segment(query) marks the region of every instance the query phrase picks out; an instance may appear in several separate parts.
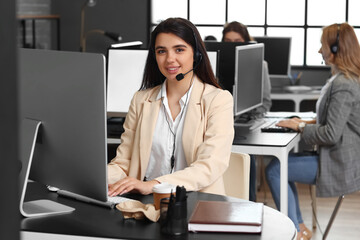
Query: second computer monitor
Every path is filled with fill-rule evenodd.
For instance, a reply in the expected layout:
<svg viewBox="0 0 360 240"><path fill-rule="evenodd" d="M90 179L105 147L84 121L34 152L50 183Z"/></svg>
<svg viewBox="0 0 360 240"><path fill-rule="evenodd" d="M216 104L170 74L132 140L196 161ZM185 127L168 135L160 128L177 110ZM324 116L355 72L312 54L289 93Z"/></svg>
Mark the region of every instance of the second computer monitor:
<svg viewBox="0 0 360 240"><path fill-rule="evenodd" d="M240 46L236 47L235 58L235 83L233 95L234 97L234 110L235 116L238 116L257 107L262 105L263 81L263 72L264 50L264 44L255 44L251 45Z"/></svg>
<svg viewBox="0 0 360 240"><path fill-rule="evenodd" d="M263 37L255 37L255 40L259 43L263 43L265 47L264 58L268 63L269 73L270 77L284 78L288 78L290 74L290 65L291 43L291 37L273 37L265 36Z"/></svg>

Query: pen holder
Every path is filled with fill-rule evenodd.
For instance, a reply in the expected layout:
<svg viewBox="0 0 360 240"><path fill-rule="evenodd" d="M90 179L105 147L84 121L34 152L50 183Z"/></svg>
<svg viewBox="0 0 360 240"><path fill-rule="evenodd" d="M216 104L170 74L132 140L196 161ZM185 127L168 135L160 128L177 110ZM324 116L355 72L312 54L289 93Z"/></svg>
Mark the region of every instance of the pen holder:
<svg viewBox="0 0 360 240"><path fill-rule="evenodd" d="M172 235L180 235L188 233L187 214L187 200L179 202L171 201L170 203L170 198L163 198L160 202L160 218L161 232L165 234Z"/></svg>

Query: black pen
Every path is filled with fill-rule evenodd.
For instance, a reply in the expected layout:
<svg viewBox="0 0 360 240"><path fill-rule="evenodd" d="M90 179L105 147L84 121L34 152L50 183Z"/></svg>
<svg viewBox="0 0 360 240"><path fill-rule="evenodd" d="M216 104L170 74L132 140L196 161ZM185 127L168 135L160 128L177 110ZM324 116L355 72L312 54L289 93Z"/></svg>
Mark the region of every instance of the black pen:
<svg viewBox="0 0 360 240"><path fill-rule="evenodd" d="M185 201L186 199L186 190L183 186L181 187L177 186L176 193L176 202L178 202Z"/></svg>

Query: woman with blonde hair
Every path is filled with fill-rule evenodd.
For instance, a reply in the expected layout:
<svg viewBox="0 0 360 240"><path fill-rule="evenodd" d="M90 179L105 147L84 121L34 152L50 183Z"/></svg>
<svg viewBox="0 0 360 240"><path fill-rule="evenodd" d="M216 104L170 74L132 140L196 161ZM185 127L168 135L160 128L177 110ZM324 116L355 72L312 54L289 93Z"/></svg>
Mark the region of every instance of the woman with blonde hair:
<svg viewBox="0 0 360 240"><path fill-rule="evenodd" d="M288 214L298 230L298 239L310 239L312 234L306 227L303 222L299 206L299 202L295 182L317 185L317 197L333 197L351 193L360 190L360 120L360 47L353 28L347 23L341 24L334 24L323 28L321 40L322 45L319 51L322 55L326 64L331 66L332 76L323 87L316 105L317 119L312 121L306 121L296 118L280 121L277 126L286 127L302 133L302 138L306 143L319 146L316 154L308 154L300 153L296 155L289 155L288 164ZM273 159L266 169L266 175L276 206L280 208L279 198L280 194L280 167L277 159Z"/></svg>

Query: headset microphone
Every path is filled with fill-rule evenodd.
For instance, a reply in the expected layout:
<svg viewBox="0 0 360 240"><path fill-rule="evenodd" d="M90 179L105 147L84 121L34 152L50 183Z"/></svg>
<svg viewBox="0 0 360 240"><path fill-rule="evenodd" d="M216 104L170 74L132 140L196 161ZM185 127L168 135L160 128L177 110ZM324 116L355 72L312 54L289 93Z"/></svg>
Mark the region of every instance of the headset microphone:
<svg viewBox="0 0 360 240"><path fill-rule="evenodd" d="M177 75L176 76L177 81L179 81L183 79L184 79L185 75L194 70L194 68L190 70L184 74L182 73L180 73Z"/></svg>
<svg viewBox="0 0 360 240"><path fill-rule="evenodd" d="M202 59L202 55L200 51L198 49L198 44L196 36L194 30L190 27L192 31L194 39L194 62L195 66L193 66L193 68L184 74L182 73L180 73L177 75L176 76L177 81L182 81L180 80L184 79L185 75L197 68L200 63Z"/></svg>
<svg viewBox="0 0 360 240"><path fill-rule="evenodd" d="M197 68L200 63L201 59L202 61L202 56L200 52L199 53L197 59L197 60L194 67L190 70L184 74L182 73L177 74L176 77L177 81L182 81L180 80L184 79L185 75L186 75L190 72Z"/></svg>

